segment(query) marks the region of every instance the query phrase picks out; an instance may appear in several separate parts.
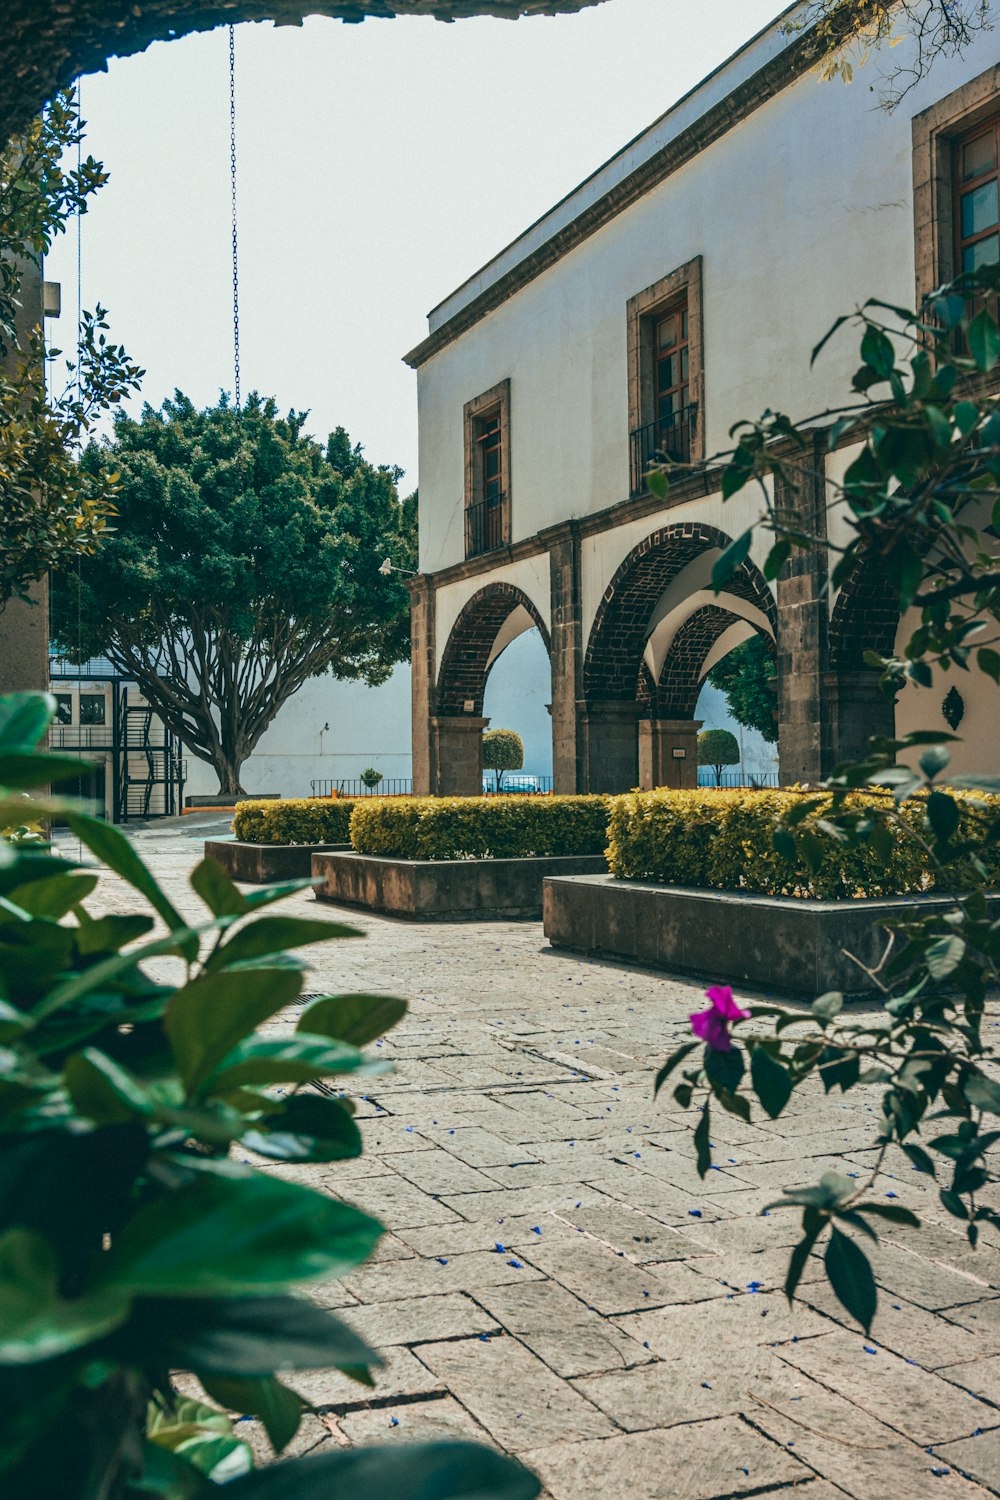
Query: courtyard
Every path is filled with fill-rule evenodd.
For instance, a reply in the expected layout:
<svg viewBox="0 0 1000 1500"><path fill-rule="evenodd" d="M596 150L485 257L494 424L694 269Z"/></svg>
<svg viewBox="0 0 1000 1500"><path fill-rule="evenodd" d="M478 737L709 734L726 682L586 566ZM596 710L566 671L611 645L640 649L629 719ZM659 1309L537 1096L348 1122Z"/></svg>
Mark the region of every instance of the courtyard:
<svg viewBox="0 0 1000 1500"><path fill-rule="evenodd" d="M391 993L407 997L410 1014L375 1050L393 1066L357 1099L365 1156L343 1165L277 1169L378 1215L387 1230L370 1262L337 1282L314 1284L310 1291L379 1349L384 1361L371 1391L332 1370L288 1377L313 1407L291 1450L302 1453L330 1445L472 1437L516 1455L540 1474L546 1500L591 1500L617 1490L635 1499L707 1500L793 1491L812 1500L1000 1494L1000 1243L989 1229L974 1252L901 1153L889 1161L880 1191L921 1214L919 1232L890 1225L873 1257L880 1289L878 1316L867 1339L835 1301L818 1259L808 1266L793 1310L781 1290L799 1214L765 1208L786 1186L814 1181L828 1167L863 1177L873 1158L879 1096L803 1091L778 1122L713 1122L715 1167L703 1183L694 1169L694 1114L652 1094L656 1069L673 1046L690 1035L688 1015L704 1003L698 982L552 953L538 923L416 924L318 906L307 891L286 902L286 912L348 920L365 937L328 946L306 980L309 993ZM140 827L129 835L184 913L197 906L186 882L206 839L225 830L221 818L193 817ZM106 874L99 891L105 910L128 910L130 892Z"/></svg>

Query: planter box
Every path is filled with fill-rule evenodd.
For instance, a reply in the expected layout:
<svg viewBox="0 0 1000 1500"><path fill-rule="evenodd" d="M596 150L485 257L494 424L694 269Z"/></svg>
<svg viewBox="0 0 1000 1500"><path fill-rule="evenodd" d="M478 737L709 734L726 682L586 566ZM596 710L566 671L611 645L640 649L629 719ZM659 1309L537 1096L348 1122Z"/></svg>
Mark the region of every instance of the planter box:
<svg viewBox="0 0 1000 1500"><path fill-rule="evenodd" d="M217 808L226 809L234 807L239 801L254 800L281 800L281 793L270 793L240 794L193 794L185 797L185 809L210 809Z"/></svg>
<svg viewBox="0 0 1000 1500"><path fill-rule="evenodd" d="M862 969L846 955L853 954L870 969L877 965L886 945L885 920L917 908L946 910L951 904L947 897L934 895L848 901L810 901L624 881L606 875L572 879L547 879L544 884L544 931L551 945L695 975L714 981L734 981L768 991L782 990L814 997L832 989L860 995L873 989ZM995 912L1000 909L1000 896L990 899Z"/></svg>
<svg viewBox="0 0 1000 1500"><path fill-rule="evenodd" d="M607 869L603 855L587 856L431 861L401 860L350 853L316 853L312 861L312 875L322 879L316 898L344 905L355 905L401 917L430 920L538 919L542 913L542 884L546 876L592 875Z"/></svg>
<svg viewBox="0 0 1000 1500"><path fill-rule="evenodd" d="M229 840L208 840L204 846L205 856L217 860L233 880L249 883L267 884L288 879L309 878L312 874L312 857L315 853L350 849L348 844L265 845Z"/></svg>

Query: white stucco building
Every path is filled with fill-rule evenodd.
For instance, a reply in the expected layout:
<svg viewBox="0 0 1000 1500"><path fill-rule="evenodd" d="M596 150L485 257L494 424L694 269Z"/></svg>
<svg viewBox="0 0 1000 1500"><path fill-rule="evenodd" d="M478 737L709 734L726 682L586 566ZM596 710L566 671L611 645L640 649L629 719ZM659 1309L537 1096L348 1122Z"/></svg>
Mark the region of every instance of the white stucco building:
<svg viewBox="0 0 1000 1500"><path fill-rule="evenodd" d="M406 357L418 373L420 436L420 575L413 584L413 776L417 790L475 791L487 677L502 650L521 633L537 628L550 651L554 784L564 792L694 783L696 706L705 674L716 660L756 631L777 651L781 770L784 779L814 779L893 721L862 650L891 650L899 623L876 570L863 571L838 594L826 588L826 562L818 557L775 586L763 580L764 533L722 597L707 588L713 561L756 517L749 493L723 504L712 465L674 483L665 501L650 494L644 476L655 451L698 461L726 449L731 424L771 406L801 420L843 400L858 360L852 336L834 340L811 372L808 354L837 317L873 294L906 306L954 273L972 242L952 204L975 187L979 256L1000 257L997 162L1000 78L994 37L984 32L961 58L942 58L890 115L862 79L850 87L819 81L803 43L775 22L430 312L428 337ZM966 700L958 769L990 770L996 761L989 685L970 678L958 685ZM936 699L907 688L895 716L945 728ZM847 467L850 449L822 458L830 475ZM816 525L826 525L821 484L812 497Z"/></svg>

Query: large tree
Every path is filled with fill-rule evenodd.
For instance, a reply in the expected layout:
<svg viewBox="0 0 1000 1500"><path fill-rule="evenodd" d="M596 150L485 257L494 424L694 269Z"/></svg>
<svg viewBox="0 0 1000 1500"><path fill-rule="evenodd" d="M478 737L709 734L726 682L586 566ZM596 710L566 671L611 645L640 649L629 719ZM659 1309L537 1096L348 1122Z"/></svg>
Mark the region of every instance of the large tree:
<svg viewBox="0 0 1000 1500"><path fill-rule="evenodd" d="M725 694L729 711L735 721L744 727L759 731L768 742L776 743L778 737L776 703L776 671L772 649L762 637L756 635L736 647L717 663L707 674L707 681Z"/></svg>
<svg viewBox="0 0 1000 1500"><path fill-rule="evenodd" d="M157 713L193 754L215 767L223 793L240 793L240 769L283 704L307 678L325 672L378 685L409 652L408 595L400 578L377 571L386 555L402 567L414 566L416 497L401 502L396 489L402 470L370 464L339 427L323 447L304 432L305 412L279 417L275 400L252 396L240 412L225 399L202 411L179 391L157 411L147 405L139 421L120 413L112 440L88 447L81 464L89 474L120 473L116 526L97 553L60 578L54 593L54 635L72 661L104 653L121 673L136 681Z"/></svg>

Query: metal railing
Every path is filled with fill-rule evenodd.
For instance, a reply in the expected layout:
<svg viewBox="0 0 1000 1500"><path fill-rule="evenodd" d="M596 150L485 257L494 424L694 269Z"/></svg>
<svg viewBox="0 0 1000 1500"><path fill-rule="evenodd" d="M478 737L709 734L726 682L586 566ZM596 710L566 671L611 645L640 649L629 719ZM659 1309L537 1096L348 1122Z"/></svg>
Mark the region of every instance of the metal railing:
<svg viewBox="0 0 1000 1500"><path fill-rule="evenodd" d="M776 788L780 785L778 771L756 773L737 770L722 773L721 783L717 783L715 771L710 767L701 766L699 770L698 785L704 788L715 788L718 784L724 789L753 789Z"/></svg>
<svg viewBox="0 0 1000 1500"><path fill-rule="evenodd" d="M490 552L506 545L509 541L506 500L504 495L497 499L478 502L467 507L465 511L465 537L466 557L470 558Z"/></svg>
<svg viewBox="0 0 1000 1500"><path fill-rule="evenodd" d="M337 796L353 798L372 796L400 796L412 794L412 780L408 778L384 778L376 787L368 787L359 779L330 779L312 780L310 784L312 797L331 797L335 792Z"/></svg>
<svg viewBox="0 0 1000 1500"><path fill-rule="evenodd" d="M645 493L648 489L648 473L651 466L658 462L668 461L690 465L697 428L698 403L692 403L668 417L659 419L635 430L630 435L630 492L633 496Z"/></svg>

